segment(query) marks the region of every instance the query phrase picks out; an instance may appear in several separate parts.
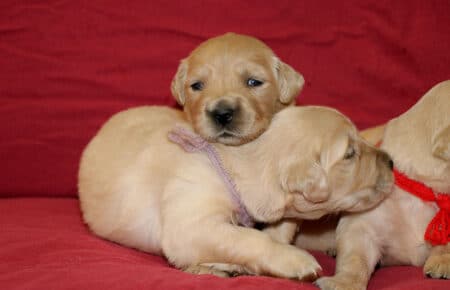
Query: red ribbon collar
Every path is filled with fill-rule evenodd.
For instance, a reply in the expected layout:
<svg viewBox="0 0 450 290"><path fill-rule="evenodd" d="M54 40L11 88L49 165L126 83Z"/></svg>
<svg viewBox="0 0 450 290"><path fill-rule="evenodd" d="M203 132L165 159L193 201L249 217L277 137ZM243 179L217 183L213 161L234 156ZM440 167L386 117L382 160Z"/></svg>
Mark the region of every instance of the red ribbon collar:
<svg viewBox="0 0 450 290"><path fill-rule="evenodd" d="M402 189L427 202L435 202L439 208L439 210L427 227L424 237L424 239L434 245L444 245L450 242L450 194L442 193L435 193L431 188L420 182L411 179L402 173L394 169L395 184Z"/></svg>

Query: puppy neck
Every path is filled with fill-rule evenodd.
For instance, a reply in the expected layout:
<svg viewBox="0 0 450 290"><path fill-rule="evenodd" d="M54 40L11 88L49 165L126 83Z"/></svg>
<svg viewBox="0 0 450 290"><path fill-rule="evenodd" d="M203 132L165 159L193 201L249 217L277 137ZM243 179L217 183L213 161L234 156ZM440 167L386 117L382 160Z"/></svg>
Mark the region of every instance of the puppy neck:
<svg viewBox="0 0 450 290"><path fill-rule="evenodd" d="M221 144L214 145L219 153L222 157L224 165L229 171L234 180L239 191L242 199L248 210L254 219L259 222L273 222L279 220L284 214L289 199L288 194L283 191L279 181L279 174L277 171L278 166L274 154L271 150L267 150L268 146L262 136L255 140L246 144L239 146L228 146Z"/></svg>
<svg viewBox="0 0 450 290"><path fill-rule="evenodd" d="M196 152L202 152L207 155L216 172L222 179L230 195L238 209L237 214L238 222L245 226L249 227L253 227L253 221L241 199L241 195L238 190L233 179L231 177L227 169L223 167L223 163L217 151L213 146L200 136L181 126L177 126L168 133L169 140L179 145L186 151L191 153Z"/></svg>

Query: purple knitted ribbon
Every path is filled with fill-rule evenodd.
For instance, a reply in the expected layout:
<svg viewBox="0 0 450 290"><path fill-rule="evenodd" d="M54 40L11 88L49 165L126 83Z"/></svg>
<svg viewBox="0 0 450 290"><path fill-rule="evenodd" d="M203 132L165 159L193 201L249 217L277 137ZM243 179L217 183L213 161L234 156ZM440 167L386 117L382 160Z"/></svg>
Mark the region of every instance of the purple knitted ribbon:
<svg viewBox="0 0 450 290"><path fill-rule="evenodd" d="M252 227L254 224L253 220L246 209L245 205L243 204L234 182L227 171L224 167L218 153L213 146L200 136L180 126L176 126L168 135L169 140L180 145L184 150L191 153L194 152L202 152L206 153L213 166L224 182L233 200L238 207L238 218L240 224L246 227Z"/></svg>

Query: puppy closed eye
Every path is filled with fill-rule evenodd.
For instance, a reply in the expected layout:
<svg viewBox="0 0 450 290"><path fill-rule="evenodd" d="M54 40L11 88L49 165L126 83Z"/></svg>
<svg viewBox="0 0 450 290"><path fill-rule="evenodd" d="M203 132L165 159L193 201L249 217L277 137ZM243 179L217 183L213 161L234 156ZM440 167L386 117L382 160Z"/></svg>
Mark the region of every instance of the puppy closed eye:
<svg viewBox="0 0 450 290"><path fill-rule="evenodd" d="M354 147L353 146L349 146L346 151L344 155L343 159L347 160L351 159L356 155L356 151Z"/></svg>
<svg viewBox="0 0 450 290"><path fill-rule="evenodd" d="M193 91L201 91L204 87L204 83L200 81L199 81L192 83L190 86Z"/></svg>
<svg viewBox="0 0 450 290"><path fill-rule="evenodd" d="M264 81L253 78L248 78L246 82L247 86L250 87L258 87L264 84Z"/></svg>

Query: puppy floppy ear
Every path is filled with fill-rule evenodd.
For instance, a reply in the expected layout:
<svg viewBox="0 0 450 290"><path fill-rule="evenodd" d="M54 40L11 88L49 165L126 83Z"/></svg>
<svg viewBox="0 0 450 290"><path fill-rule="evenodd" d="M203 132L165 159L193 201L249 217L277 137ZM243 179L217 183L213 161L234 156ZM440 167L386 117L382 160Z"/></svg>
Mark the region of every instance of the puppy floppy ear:
<svg viewBox="0 0 450 290"><path fill-rule="evenodd" d="M325 170L323 169L318 161L309 160L300 164L292 164L288 170L286 183L289 192L297 192L303 195L306 200L314 203L325 202L329 197L330 191Z"/></svg>
<svg viewBox="0 0 450 290"><path fill-rule="evenodd" d="M437 133L434 137L432 141L432 152L433 156L440 158L447 161L450 161L450 125L446 127L445 127Z"/></svg>
<svg viewBox="0 0 450 290"><path fill-rule="evenodd" d="M187 72L187 62L184 58L180 63L178 67L177 71L172 81L171 86L171 91L176 100L179 105L184 106L185 102L185 98L186 98L184 90L184 84L186 80Z"/></svg>
<svg viewBox="0 0 450 290"><path fill-rule="evenodd" d="M279 93L279 98L281 103L286 104L290 104L294 102L296 96L299 94L303 87L305 82L303 76L297 72L289 65L281 61L278 57L274 57L274 66L278 82Z"/></svg>
<svg viewBox="0 0 450 290"><path fill-rule="evenodd" d="M334 141L333 143L322 144L320 156L317 156L315 161L312 157L301 164L304 166L297 166L293 173L291 169L291 180L288 180L289 189L294 188L294 191L302 192L306 200L316 203L325 201L329 198L331 191L328 180L328 170L349 151L350 153L355 154L354 144L347 135L341 135L333 137ZM314 156L314 154L310 154L310 156Z"/></svg>

